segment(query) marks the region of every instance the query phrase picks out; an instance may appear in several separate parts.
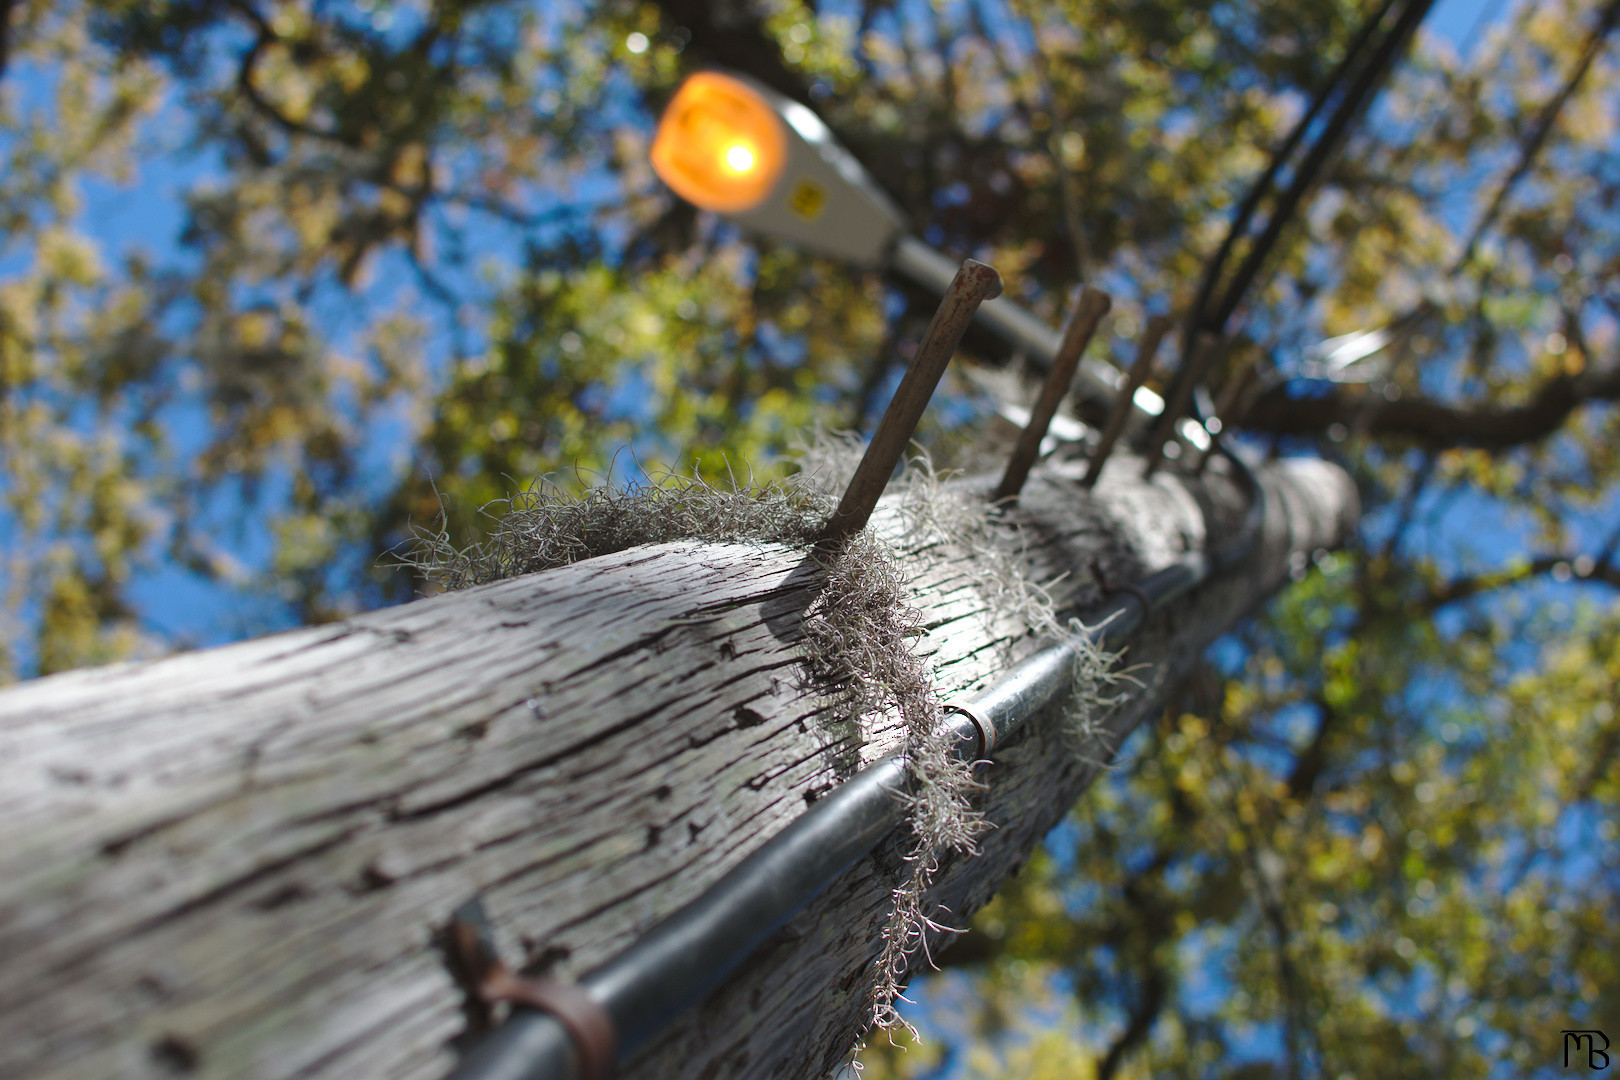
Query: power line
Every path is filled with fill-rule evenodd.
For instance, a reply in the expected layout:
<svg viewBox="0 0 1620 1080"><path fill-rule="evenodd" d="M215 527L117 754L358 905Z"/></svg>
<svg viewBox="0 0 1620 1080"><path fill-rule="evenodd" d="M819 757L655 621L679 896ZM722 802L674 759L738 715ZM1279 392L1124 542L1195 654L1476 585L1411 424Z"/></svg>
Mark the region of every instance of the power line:
<svg viewBox="0 0 1620 1080"><path fill-rule="evenodd" d="M1378 31L1401 0L1385 0L1357 33L1346 53L1240 205L1223 242L1208 265L1183 334L1182 363L1166 390L1169 397L1184 391L1198 333L1204 330L1224 337L1230 317L1238 310L1285 228L1381 82L1386 77L1431 6L1433 0L1405 0L1393 24L1374 47ZM1287 189L1277 198L1264 226L1216 299L1216 290L1238 238L1247 230L1262 202L1271 193L1284 166L1304 142L1318 115L1336 95L1338 102L1295 169Z"/></svg>
<svg viewBox="0 0 1620 1080"><path fill-rule="evenodd" d="M1221 245L1208 263L1192 308L1189 329L1194 332L1209 328L1201 325L1200 319L1208 305L1225 263L1238 239L1246 230L1264 198L1271 190L1279 173L1302 141L1318 115L1363 55L1375 32L1397 0L1385 0L1378 11L1366 21L1329 77L1319 88L1307 108L1282 144L1276 148L1266 169L1253 183L1230 223Z"/></svg>
<svg viewBox="0 0 1620 1080"><path fill-rule="evenodd" d="M1260 236L1254 242L1213 310L1205 310L1202 328L1223 334L1227 322L1242 302L1253 281L1309 189L1313 186L1380 82L1387 75L1432 4L1432 0L1407 0L1406 5L1367 63L1353 79L1324 128L1307 151L1287 189L1279 199Z"/></svg>

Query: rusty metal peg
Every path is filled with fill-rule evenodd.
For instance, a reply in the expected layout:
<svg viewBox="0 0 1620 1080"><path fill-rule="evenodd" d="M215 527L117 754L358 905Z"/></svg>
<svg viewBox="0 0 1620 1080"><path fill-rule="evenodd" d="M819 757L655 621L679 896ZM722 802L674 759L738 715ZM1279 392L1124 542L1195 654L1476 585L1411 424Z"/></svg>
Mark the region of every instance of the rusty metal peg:
<svg viewBox="0 0 1620 1080"><path fill-rule="evenodd" d="M1040 445L1057 410L1072 381L1081 357L1102 318L1111 308L1111 296L1099 290L1086 288L1081 292L1075 312L1067 326L1050 371L1008 462L1003 476L992 497L996 501L1018 496L1039 454Z"/></svg>
<svg viewBox="0 0 1620 1080"><path fill-rule="evenodd" d="M1002 277L991 267L970 259L964 261L946 292L926 332L838 506L825 524L817 545L824 547L841 543L865 526L905 449L949 361L981 303L1002 293Z"/></svg>
<svg viewBox="0 0 1620 1080"><path fill-rule="evenodd" d="M1218 350L1221 339L1209 331L1201 331L1197 335L1189 363L1177 383L1173 399L1166 401L1163 412L1149 442L1145 455L1144 478L1151 478L1163 461L1163 451L1175 434L1178 420L1187 409L1195 387L1203 378Z"/></svg>
<svg viewBox="0 0 1620 1080"><path fill-rule="evenodd" d="M1096 484L1106 460L1123 432L1133 407L1135 392L1146 380L1161 342L1173 324L1168 316L1158 315L1149 318L1139 341L1137 354L1101 433L1082 486L1088 489Z"/></svg>

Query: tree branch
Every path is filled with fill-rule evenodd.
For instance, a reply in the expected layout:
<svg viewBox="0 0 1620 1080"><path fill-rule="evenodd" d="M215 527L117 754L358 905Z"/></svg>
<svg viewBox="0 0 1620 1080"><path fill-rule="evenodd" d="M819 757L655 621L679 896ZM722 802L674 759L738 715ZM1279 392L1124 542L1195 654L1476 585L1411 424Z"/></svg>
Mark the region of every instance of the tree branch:
<svg viewBox="0 0 1620 1080"><path fill-rule="evenodd" d="M762 21L747 5L734 2L717 3L712 0L654 0L670 24L686 27L693 35L685 52L695 64L714 63L737 70L798 101L809 101L809 83L804 77L783 62L777 44L766 32Z"/></svg>
<svg viewBox="0 0 1620 1080"><path fill-rule="evenodd" d="M1133 1008L1125 1030L1112 1042L1106 1054L1098 1064L1095 1075L1097 1080L1111 1080L1122 1065L1127 1054L1146 1039L1165 1003L1168 993L1168 981L1162 968L1151 962L1145 978L1141 996Z"/></svg>
<svg viewBox="0 0 1620 1080"><path fill-rule="evenodd" d="M1330 762L1326 745L1340 718L1338 712L1331 707L1322 694L1315 694L1311 701L1318 713L1318 724L1310 742L1296 753L1295 764L1286 782L1289 793L1292 798L1303 800L1314 790L1317 781Z"/></svg>
<svg viewBox="0 0 1620 1080"><path fill-rule="evenodd" d="M1588 369L1576 375L1560 375L1544 383L1526 403L1516 405L1480 404L1452 404L1414 395L1391 402L1372 399L1337 386L1323 396L1302 399L1289 396L1286 383L1269 389L1244 416L1244 427L1279 435L1318 435L1336 422L1374 436L1388 436L1432 449L1466 446L1497 450L1538 442L1559 430L1574 410L1588 402L1620 400L1620 363L1601 370Z"/></svg>
<svg viewBox="0 0 1620 1080"><path fill-rule="evenodd" d="M0 0L0 79L4 76L9 62L12 12L14 7L14 0Z"/></svg>
<svg viewBox="0 0 1620 1080"><path fill-rule="evenodd" d="M1452 268L1454 274L1466 266L1473 257L1483 236L1496 221L1510 192L1528 173L1546 142L1561 110L1578 87L1602 48L1605 40L1620 18L1620 0L1612 0L1600 16L1583 47L1579 61L1560 91L1543 106L1528 137L1522 145L1517 165L1496 190L1491 202L1475 226L1463 251Z"/></svg>
<svg viewBox="0 0 1620 1080"><path fill-rule="evenodd" d="M1272 933L1276 955L1279 989L1285 1020L1283 1033L1287 1063L1287 1080L1301 1080L1303 1057L1301 1042L1302 1033L1308 1028L1305 1017L1301 981L1291 955L1291 935L1277 884L1269 879L1266 867L1262 865L1258 852L1270 850L1251 847L1257 853L1251 862L1260 894L1259 898L1265 920Z"/></svg>
<svg viewBox="0 0 1620 1080"><path fill-rule="evenodd" d="M289 117L262 95L254 81L254 73L264 48L280 39L257 12L253 12L259 32L252 45L239 59L236 84L242 95L255 110L289 133L334 141L341 141L338 132L315 127ZM243 5L244 10L253 10Z"/></svg>
<svg viewBox="0 0 1620 1080"><path fill-rule="evenodd" d="M1601 582L1620 589L1620 568L1613 566L1608 557L1587 563L1587 559L1556 554L1539 556L1527 563L1507 569L1455 578L1432 590L1428 596L1419 601L1418 609L1426 615L1448 605L1461 602L1498 589L1521 583L1552 572L1561 565L1568 568L1573 580Z"/></svg>

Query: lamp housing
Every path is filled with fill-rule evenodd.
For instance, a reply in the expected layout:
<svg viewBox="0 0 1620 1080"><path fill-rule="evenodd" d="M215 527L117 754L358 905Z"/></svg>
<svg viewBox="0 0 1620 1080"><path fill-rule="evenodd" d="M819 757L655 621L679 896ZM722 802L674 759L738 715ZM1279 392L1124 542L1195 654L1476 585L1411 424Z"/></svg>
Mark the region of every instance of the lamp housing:
<svg viewBox="0 0 1620 1080"><path fill-rule="evenodd" d="M702 208L717 211L744 228L863 266L883 265L905 222L900 211L812 110L743 75L710 69L693 74L682 84L661 117L650 155L654 170L675 193Z"/></svg>

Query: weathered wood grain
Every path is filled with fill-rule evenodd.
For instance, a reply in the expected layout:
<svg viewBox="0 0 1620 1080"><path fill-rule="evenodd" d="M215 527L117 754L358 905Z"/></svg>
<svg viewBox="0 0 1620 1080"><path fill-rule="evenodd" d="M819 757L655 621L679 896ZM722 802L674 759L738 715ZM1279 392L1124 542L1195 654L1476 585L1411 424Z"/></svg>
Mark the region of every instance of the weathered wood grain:
<svg viewBox="0 0 1620 1080"><path fill-rule="evenodd" d="M803 672L800 617L815 595L817 568L801 552L778 546L671 544L644 548L306 630L158 661L68 673L0 691L0 1077L440 1077L454 1059L449 1041L464 1028L460 997L434 946L435 929L468 897L482 896L508 960L549 961L563 974L592 967L690 899L839 780L898 744L893 717L844 718ZM861 1023L863 989L899 866L895 850L879 850L819 899L713 999L626 1067L629 1075L650 1077L816 1076L844 1055ZM1214 470L1197 491L1164 474L1142 486L1130 460L1115 460L1090 498L1078 490L1079 469L1038 468L1021 498L1022 560L1065 603L1082 607L1099 598L1089 560L1124 581L1236 525L1243 497ZM1331 467L1303 461L1270 469L1266 540L1247 572L1198 592L1149 627L1129 651L1144 686L1107 717L1089 760L1103 758L1205 644L1288 576L1289 555L1338 542L1354 515L1354 489ZM952 863L937 890L962 915L984 902L1095 773L1049 726L1039 725L999 754L986 807L995 823L979 858ZM1036 643L986 597L971 552L934 549L909 555L929 634L920 641L945 696L980 688Z"/></svg>

